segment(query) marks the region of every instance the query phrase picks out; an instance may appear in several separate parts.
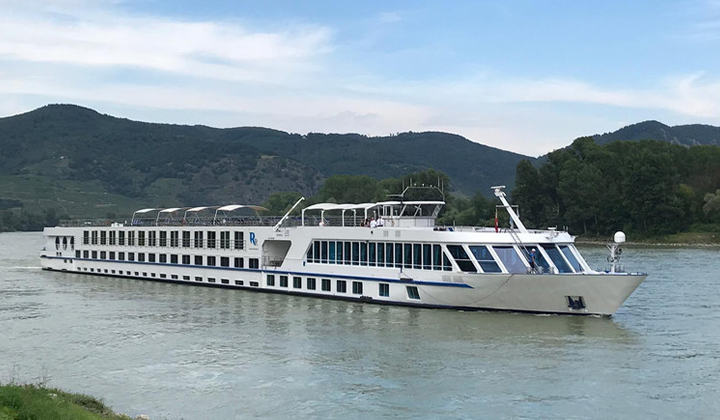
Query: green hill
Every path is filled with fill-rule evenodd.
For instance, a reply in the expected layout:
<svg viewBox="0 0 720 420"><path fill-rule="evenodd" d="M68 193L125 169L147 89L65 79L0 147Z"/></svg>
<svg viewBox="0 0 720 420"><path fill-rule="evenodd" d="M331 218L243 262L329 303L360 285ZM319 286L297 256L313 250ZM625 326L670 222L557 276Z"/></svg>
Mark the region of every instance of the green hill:
<svg viewBox="0 0 720 420"><path fill-rule="evenodd" d="M703 145L713 145L720 146L720 127L699 124L672 126L668 126L657 121L645 121L624 127L614 132L593 136L594 140L599 144L604 144L619 140L628 140L632 141L647 140L658 140L680 145L690 146Z"/></svg>
<svg viewBox="0 0 720 420"><path fill-rule="evenodd" d="M449 175L457 192L469 195L479 191L489 195L491 185L504 184L511 187L514 183L516 165L520 160L533 158L474 143L460 136L438 132L407 133L386 137L369 137L357 134L327 134L311 133L305 136L265 128L249 127L222 129L208 127L145 123L103 115L89 109L73 105L49 105L27 113L0 119L0 204L6 207L21 206L39 211L51 208L73 217L106 217L108 213L127 214L140 207L263 202L272 192L295 191L308 195L316 193L324 180L334 174L365 175L381 179L434 168Z"/></svg>

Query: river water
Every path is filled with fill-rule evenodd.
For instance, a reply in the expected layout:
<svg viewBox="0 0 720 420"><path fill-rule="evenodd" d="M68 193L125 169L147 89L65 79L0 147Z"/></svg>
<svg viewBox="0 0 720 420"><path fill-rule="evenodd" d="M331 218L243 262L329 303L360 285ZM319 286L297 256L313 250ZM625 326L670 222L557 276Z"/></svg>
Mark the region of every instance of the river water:
<svg viewBox="0 0 720 420"><path fill-rule="evenodd" d="M0 382L50 380L48 385L103 398L114 410L134 416L143 412L156 419L316 418L320 419L417 418L480 419L709 419L720 417L720 249L626 248L622 259L628 270L650 272L650 276L612 318L533 315L405 308L41 271L38 257L43 237L38 233L0 233ZM581 249L592 267L603 268L606 251L600 247Z"/></svg>

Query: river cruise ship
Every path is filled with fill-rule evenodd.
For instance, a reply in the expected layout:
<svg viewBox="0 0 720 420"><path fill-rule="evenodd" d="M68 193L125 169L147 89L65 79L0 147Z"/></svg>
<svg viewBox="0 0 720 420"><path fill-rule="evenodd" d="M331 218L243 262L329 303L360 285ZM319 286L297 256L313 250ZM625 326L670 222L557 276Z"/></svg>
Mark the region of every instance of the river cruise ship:
<svg viewBox="0 0 720 420"><path fill-rule="evenodd" d="M441 201L391 201L357 204L320 203L308 206L297 216L265 217L261 206L231 205L216 207L141 209L125 222L69 222L43 230L46 242L41 255L42 267L47 270L240 289L377 303L427 307L611 316L645 278L645 273L626 273L619 263L619 244L625 240L620 231L615 235L616 243L611 245L610 270L593 271L574 246L574 237L562 230L527 230L505 196L502 186L492 188L512 220L510 228L435 226L436 218L445 203Z"/></svg>

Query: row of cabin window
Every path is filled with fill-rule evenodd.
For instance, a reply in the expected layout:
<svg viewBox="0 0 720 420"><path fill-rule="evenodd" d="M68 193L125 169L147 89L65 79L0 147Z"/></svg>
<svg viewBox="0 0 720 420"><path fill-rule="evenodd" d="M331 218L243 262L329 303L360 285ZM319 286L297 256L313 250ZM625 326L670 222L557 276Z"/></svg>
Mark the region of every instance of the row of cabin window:
<svg viewBox="0 0 720 420"><path fill-rule="evenodd" d="M192 248L244 249L244 232L236 231L231 235L232 231L220 231L218 236L216 231L169 231L170 235L168 239L168 231L141 230L135 231L103 231L83 231L83 245L89 245L152 246L190 248L192 243ZM208 236L205 241L205 232Z"/></svg>
<svg viewBox="0 0 720 420"><path fill-rule="evenodd" d="M312 243L307 252L307 262L312 263L354 265L405 268L452 271L452 267L449 259L439 244L376 242L326 241L317 240Z"/></svg>
<svg viewBox="0 0 720 420"><path fill-rule="evenodd" d="M124 252L104 251L85 251L76 250L76 258L88 258L105 260L126 261L152 262L189 265L230 267L231 257L217 257L213 256L166 254ZM232 260L234 268L244 268L244 258L235 256ZM259 268L259 258L248 258L248 268L255 269Z"/></svg>
<svg viewBox="0 0 720 420"><path fill-rule="evenodd" d="M387 283L379 283L378 295L382 297L390 297L389 290L390 285ZM309 277L305 279L305 290L317 290L317 278ZM359 281L352 281L352 294L363 295L363 282ZM336 280L336 287L335 291L338 293L347 293L347 281L343 280ZM407 286L408 299L420 299L419 293L416 286ZM320 290L326 292L332 292L332 281L329 279L321 279ZM277 283L278 287L289 288L289 275L280 275ZM293 276L292 289L303 289L303 277ZM276 276L273 274L268 274L266 278L266 285L269 287L276 287Z"/></svg>
<svg viewBox="0 0 720 420"><path fill-rule="evenodd" d="M116 274L116 270L108 269L99 269L85 267L77 270L101 273L110 274ZM134 276L138 277L142 275L142 277L148 277L148 272L135 272L119 270L118 269L117 274L122 275ZM150 273L149 277L154 278L157 277L164 279L168 278L167 274L162 273L158 275L155 273ZM233 283L237 286L244 286L244 280L235 279ZM220 278L220 284L230 284L230 279L224 278ZM251 287L259 287L259 282L250 281L249 283ZM208 277L207 280L208 283L216 283L216 278ZM197 282L203 282L203 277L197 276L193 278ZM180 276L172 274L169 279L178 280ZM185 275L181 279L185 281L190 281L190 276Z"/></svg>

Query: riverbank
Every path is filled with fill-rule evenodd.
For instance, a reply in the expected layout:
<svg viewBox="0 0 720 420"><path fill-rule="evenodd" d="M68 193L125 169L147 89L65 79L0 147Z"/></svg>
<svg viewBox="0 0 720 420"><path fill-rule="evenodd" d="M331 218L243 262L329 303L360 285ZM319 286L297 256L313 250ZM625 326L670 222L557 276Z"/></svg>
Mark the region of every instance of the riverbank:
<svg viewBox="0 0 720 420"><path fill-rule="evenodd" d="M714 247L720 247L720 234L713 232L683 232L659 237L645 238L637 240L628 240L627 245L670 247L697 247L701 248ZM584 237L579 236L575 239L577 244L599 245L606 245L611 238Z"/></svg>
<svg viewBox="0 0 720 420"><path fill-rule="evenodd" d="M88 395L71 393L57 389L34 385L21 385L9 384L0 386L0 420L16 420L23 419L46 420L134 420L125 414L116 414L100 400ZM135 419L148 419L147 416L141 415Z"/></svg>

